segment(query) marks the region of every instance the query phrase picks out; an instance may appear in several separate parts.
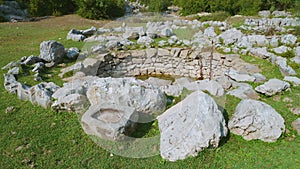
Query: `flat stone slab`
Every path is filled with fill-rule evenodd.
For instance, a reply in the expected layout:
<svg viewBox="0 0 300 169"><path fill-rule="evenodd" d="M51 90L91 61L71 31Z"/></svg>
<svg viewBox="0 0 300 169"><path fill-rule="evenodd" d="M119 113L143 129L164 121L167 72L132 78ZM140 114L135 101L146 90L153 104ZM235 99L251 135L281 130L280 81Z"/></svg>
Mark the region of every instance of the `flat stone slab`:
<svg viewBox="0 0 300 169"><path fill-rule="evenodd" d="M258 92L264 94L268 96L272 96L276 94L286 90L290 88L290 84L286 82L282 81L278 79L271 79L265 83L264 84L257 87L254 89Z"/></svg>
<svg viewBox="0 0 300 169"><path fill-rule="evenodd" d="M124 140L125 134L131 130L133 130L135 122L138 120L138 115L135 110L135 109L127 106L123 106L114 104L103 104L99 105L95 105L90 107L83 115L81 119L81 123L84 130L88 135L93 135L106 140L117 141Z"/></svg>

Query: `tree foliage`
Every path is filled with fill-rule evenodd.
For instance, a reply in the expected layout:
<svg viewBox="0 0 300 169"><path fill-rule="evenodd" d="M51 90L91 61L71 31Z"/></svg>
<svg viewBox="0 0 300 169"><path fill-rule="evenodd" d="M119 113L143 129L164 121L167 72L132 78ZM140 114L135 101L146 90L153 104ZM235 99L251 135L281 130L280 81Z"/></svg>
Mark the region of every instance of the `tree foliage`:
<svg viewBox="0 0 300 169"><path fill-rule="evenodd" d="M289 9L294 8L295 4L296 4L297 0L243 0L174 0L172 4L182 7L182 14L185 15L194 14L200 12L208 12L225 11L231 14L232 15L238 14L249 15L253 15L257 14L258 11L263 10L271 10L269 9L276 10L285 10Z"/></svg>
<svg viewBox="0 0 300 169"><path fill-rule="evenodd" d="M124 15L124 10L125 2L122 0L76 0L76 3L78 6L79 7L78 14L84 17L91 19L111 18L118 17Z"/></svg>

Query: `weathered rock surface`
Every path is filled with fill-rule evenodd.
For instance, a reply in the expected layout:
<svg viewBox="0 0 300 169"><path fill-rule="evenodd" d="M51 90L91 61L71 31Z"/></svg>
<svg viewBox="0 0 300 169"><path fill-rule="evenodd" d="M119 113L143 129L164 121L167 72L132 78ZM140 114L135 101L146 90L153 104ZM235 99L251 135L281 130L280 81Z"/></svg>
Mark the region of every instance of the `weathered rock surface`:
<svg viewBox="0 0 300 169"><path fill-rule="evenodd" d="M78 113L82 112L88 107L89 103L89 102L86 96L81 94L73 93L75 94L66 95L68 96L58 98L58 100L53 103L51 107L55 110L64 110L74 112L78 112Z"/></svg>
<svg viewBox="0 0 300 169"><path fill-rule="evenodd" d="M300 135L300 118L299 118L293 122L292 125L293 129L296 130L298 135Z"/></svg>
<svg viewBox="0 0 300 169"><path fill-rule="evenodd" d="M236 112L230 120L228 126L231 132L235 134L243 136L244 139L248 140L259 139L266 142L275 142L281 135L285 130L284 119L271 106L265 103L258 101L247 99L249 100L244 100L240 102L236 109Z"/></svg>
<svg viewBox="0 0 300 169"><path fill-rule="evenodd" d="M228 92L227 94L234 96L241 99L255 99L253 100L259 99L259 96L258 95L252 87L252 86L246 83L239 83L233 82L235 83L232 83L234 88L237 88L235 89L234 89Z"/></svg>
<svg viewBox="0 0 300 169"><path fill-rule="evenodd" d="M128 106L112 104L102 104L100 105L95 105L90 107L86 113L82 116L81 123L84 130L87 134L96 136L106 140L117 141L123 140L127 132L134 129L134 125L138 118L138 114L136 113L135 109Z"/></svg>
<svg viewBox="0 0 300 169"><path fill-rule="evenodd" d="M289 87L290 89L290 84L286 82L276 79L271 79L265 83L264 84L257 87L254 89L258 92L264 94L268 96L272 96L283 91L288 89Z"/></svg>
<svg viewBox="0 0 300 169"><path fill-rule="evenodd" d="M59 63L63 58L65 54L65 50L63 45L58 42L54 41L45 41L40 44L40 57L46 61L51 62Z"/></svg>
<svg viewBox="0 0 300 169"><path fill-rule="evenodd" d="M17 93L18 82L17 81L14 75L10 74L5 74L4 77L4 86L7 91L14 94Z"/></svg>
<svg viewBox="0 0 300 169"><path fill-rule="evenodd" d="M284 82L285 81L291 82L293 85L297 86L300 85L300 79L298 77L292 76L285 76L284 78Z"/></svg>
<svg viewBox="0 0 300 169"><path fill-rule="evenodd" d="M166 106L166 97L161 90L143 81L132 78L112 78L100 78L95 81L87 91L87 96L91 104L91 105L108 104L115 104L119 105L128 106L136 109L137 112L144 114L153 115L157 115L161 113L165 110Z"/></svg>
<svg viewBox="0 0 300 169"><path fill-rule="evenodd" d="M242 38L243 34L241 31L236 29L237 28L234 28L227 30L218 36L218 37L223 39L225 45L228 45L233 44L237 42Z"/></svg>
<svg viewBox="0 0 300 169"><path fill-rule="evenodd" d="M201 151L209 147L218 147L221 138L227 136L227 129L223 115L215 102L210 96L200 91L198 91L193 93L181 102L167 110L165 113L158 117L158 121L159 127L161 133L160 144L160 148L161 156L165 159L172 161L181 160L186 158L190 156L195 156Z"/></svg>
<svg viewBox="0 0 300 169"><path fill-rule="evenodd" d="M154 41L151 37L145 36L143 36L139 38L137 42L137 44L149 46L150 44L154 42Z"/></svg>
<svg viewBox="0 0 300 169"><path fill-rule="evenodd" d="M144 81L154 86L159 88L160 87L169 85L173 82L169 80L160 79L160 78L151 77L146 80Z"/></svg>
<svg viewBox="0 0 300 169"><path fill-rule="evenodd" d="M228 71L229 72L224 73L232 79L238 82L253 82L255 81L255 77L252 76L248 74L242 74L235 70L232 69Z"/></svg>

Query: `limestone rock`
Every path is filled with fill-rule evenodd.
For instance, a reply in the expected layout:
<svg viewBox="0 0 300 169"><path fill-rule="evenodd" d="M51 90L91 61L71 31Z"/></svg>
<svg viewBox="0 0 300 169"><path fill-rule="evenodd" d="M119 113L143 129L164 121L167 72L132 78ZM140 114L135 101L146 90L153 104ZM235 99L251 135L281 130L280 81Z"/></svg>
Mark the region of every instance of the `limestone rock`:
<svg viewBox="0 0 300 169"><path fill-rule="evenodd" d="M277 57L276 60L275 64L279 67L280 70L283 75L296 75L296 73L294 69L287 64L287 62L286 58L281 57Z"/></svg>
<svg viewBox="0 0 300 169"><path fill-rule="evenodd" d="M137 44L149 46L151 43L154 43L154 41L151 37L145 36L143 36L139 38L137 42Z"/></svg>
<svg viewBox="0 0 300 169"><path fill-rule="evenodd" d="M259 99L259 96L258 95L252 87L252 86L246 83L237 83L235 82L233 86L234 87L236 87L236 89L234 89L228 92L227 94L234 96L241 99L255 99L253 100Z"/></svg>
<svg viewBox="0 0 300 169"><path fill-rule="evenodd" d="M244 139L248 140L259 139L266 142L275 142L281 135L285 130L284 119L271 106L265 103L249 99L248 100L244 100L240 102L236 109L236 112L230 120L228 126L231 132L235 134L243 136Z"/></svg>
<svg viewBox="0 0 300 169"><path fill-rule="evenodd" d="M191 91L199 91L197 90L205 91L209 92L211 95L216 96L223 96L225 92L224 93L224 88L220 84L213 80L205 79L206 80L201 80L189 83L188 83L182 86Z"/></svg>
<svg viewBox="0 0 300 169"><path fill-rule="evenodd" d="M255 81L255 77L252 76L248 74L242 74L233 69L231 69L227 72L225 72L225 75L229 76L232 79L238 82L253 82Z"/></svg>
<svg viewBox="0 0 300 169"><path fill-rule="evenodd" d="M69 49L66 51L66 54L67 58L72 59L76 59L79 55L79 49L75 47L73 47Z"/></svg>
<svg viewBox="0 0 300 169"><path fill-rule="evenodd" d="M241 31L236 29L237 28L234 28L227 30L221 34L220 33L219 38L222 38L224 42L225 45L228 45L233 44L237 42L242 38L243 34Z"/></svg>
<svg viewBox="0 0 300 169"><path fill-rule="evenodd" d="M87 91L87 96L91 104L91 105L108 104L114 104L128 106L136 109L137 112L148 115L156 115L161 113L165 110L166 106L166 98L162 91L155 87L143 81L132 78L112 78L100 78L95 81Z"/></svg>
<svg viewBox="0 0 300 169"><path fill-rule="evenodd" d="M33 104L37 104L45 108L47 108L51 106L52 100L51 101L52 92L48 90L45 86L46 85L42 83L37 85L36 85L28 89L29 97L29 101Z"/></svg>
<svg viewBox="0 0 300 169"><path fill-rule="evenodd" d="M299 118L293 122L292 125L293 129L296 130L298 135L300 135L300 118Z"/></svg>
<svg viewBox="0 0 300 169"><path fill-rule="evenodd" d="M78 112L78 113L82 112L88 107L89 103L89 102L86 96L79 94L75 93L73 94L67 95L66 97L62 97L60 98L51 105L53 106L51 106L53 110L64 110L74 112Z"/></svg>
<svg viewBox="0 0 300 169"><path fill-rule="evenodd" d="M284 82L285 81L291 82L293 85L297 86L300 85L300 79L298 77L292 76L285 76L284 78Z"/></svg>
<svg viewBox="0 0 300 169"><path fill-rule="evenodd" d="M158 117L158 123L161 134L160 143L160 148L161 156L165 159L171 161L182 160L190 156L195 156L201 151L209 147L218 147L221 138L227 136L227 129L223 115L215 102L210 96L200 91L198 91L193 93L186 98L181 102L167 110L165 113Z"/></svg>
<svg viewBox="0 0 300 169"><path fill-rule="evenodd" d="M294 45L296 43L297 39L297 37L291 34L286 34L288 35L283 35L281 38L281 42L286 45Z"/></svg>
<svg viewBox="0 0 300 169"><path fill-rule="evenodd" d="M5 74L4 77L4 86L7 91L14 94L17 93L18 82L17 81L14 75L10 74Z"/></svg>
<svg viewBox="0 0 300 169"><path fill-rule="evenodd" d="M51 62L59 63L63 58L65 54L65 50L63 45L55 41L45 41L40 44L40 57L46 61Z"/></svg>
<svg viewBox="0 0 300 169"><path fill-rule="evenodd" d="M290 89L290 84L286 82L276 79L270 79L270 80L262 85L259 86L255 88L256 91L260 93L264 94L268 96L272 96L278 93L288 89L289 87Z"/></svg>
<svg viewBox="0 0 300 169"><path fill-rule="evenodd" d="M101 104L99 105L95 105L90 107L83 115L81 121L82 126L85 132L85 133L99 137L104 140L119 141L124 139L126 133L134 129L135 123L138 119L138 115L135 110L135 109L128 106L112 104Z"/></svg>
<svg viewBox="0 0 300 169"><path fill-rule="evenodd" d="M33 56L29 56L23 63L26 65L31 65L41 62L47 62L45 60L39 57L35 56L31 55Z"/></svg>
<svg viewBox="0 0 300 169"><path fill-rule="evenodd" d="M146 80L144 81L154 86L160 88L158 87L170 85L172 82L173 81L161 79L153 77L151 77Z"/></svg>

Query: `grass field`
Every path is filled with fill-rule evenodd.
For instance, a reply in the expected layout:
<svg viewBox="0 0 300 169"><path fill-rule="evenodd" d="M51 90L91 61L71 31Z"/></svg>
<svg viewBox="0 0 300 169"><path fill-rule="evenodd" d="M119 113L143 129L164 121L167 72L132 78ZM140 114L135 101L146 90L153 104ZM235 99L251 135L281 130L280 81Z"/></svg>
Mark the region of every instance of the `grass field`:
<svg viewBox="0 0 300 169"><path fill-rule="evenodd" d="M262 96L261 100L265 101L277 110L285 118L287 131L276 143L265 143L261 141L245 141L241 137L231 134L222 146L216 149L209 149L202 152L195 158L191 158L173 163L162 160L160 156L142 159L133 159L116 156L110 156L110 152L105 151L96 145L82 130L77 115L73 113L63 112L54 112L49 109L44 109L38 106L33 106L30 102L21 101L14 95L12 95L5 91L3 85L3 76L0 75L0 83L0 168L106 168L126 168L130 169L135 168L164 168L168 169L179 168L269 168L298 168L300 165L300 138L291 127L291 122L297 119L300 116L293 115L289 110L286 103L282 101L286 96L295 100L288 106L295 107L300 106L300 87L294 87L289 91L284 92L278 96L272 97L266 97ZM91 21L83 19L74 15L60 17L47 19L36 22L26 23L0 23L0 67L23 56L28 56L32 54L39 55L39 45L42 41L51 39L59 41L67 47L82 47L85 43L74 42L66 40L66 35L71 28L84 29L93 26L99 27L107 23L107 21ZM254 59L244 55L243 59L258 64L262 69L264 74L270 79L275 71L274 77L282 78L277 69L269 63L257 58ZM230 118L233 114L236 106L239 102L239 99L227 95L226 105L225 108ZM17 109L10 113L5 113L6 107L13 106ZM49 79L61 84L60 80L54 78Z"/></svg>

